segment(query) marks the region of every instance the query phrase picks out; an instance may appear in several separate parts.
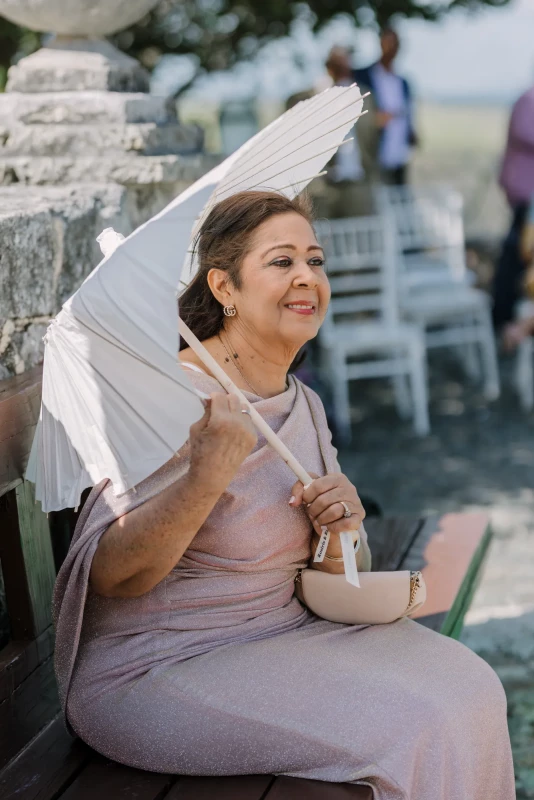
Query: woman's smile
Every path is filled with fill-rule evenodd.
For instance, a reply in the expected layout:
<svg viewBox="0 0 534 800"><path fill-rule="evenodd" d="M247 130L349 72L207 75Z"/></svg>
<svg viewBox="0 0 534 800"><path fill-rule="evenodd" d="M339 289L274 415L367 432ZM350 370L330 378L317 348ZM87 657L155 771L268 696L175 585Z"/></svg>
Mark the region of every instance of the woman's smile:
<svg viewBox="0 0 534 800"><path fill-rule="evenodd" d="M316 312L316 304L309 301L297 301L290 303L284 305L284 307L293 312L302 315L309 316L313 316Z"/></svg>

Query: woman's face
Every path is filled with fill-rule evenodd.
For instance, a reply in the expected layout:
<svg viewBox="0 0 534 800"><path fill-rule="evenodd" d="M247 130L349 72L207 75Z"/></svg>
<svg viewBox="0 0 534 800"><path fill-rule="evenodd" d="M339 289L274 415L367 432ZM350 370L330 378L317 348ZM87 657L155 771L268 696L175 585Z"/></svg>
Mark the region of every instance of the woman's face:
<svg viewBox="0 0 534 800"><path fill-rule="evenodd" d="M240 289L231 288L231 301L235 306L237 312L231 323L240 325L264 341L291 349L298 349L307 341L316 336L327 309L330 297L330 288L324 269L324 254L309 223L298 213L290 212L272 217L257 228L253 236L250 249L244 259L240 270L241 284Z"/></svg>

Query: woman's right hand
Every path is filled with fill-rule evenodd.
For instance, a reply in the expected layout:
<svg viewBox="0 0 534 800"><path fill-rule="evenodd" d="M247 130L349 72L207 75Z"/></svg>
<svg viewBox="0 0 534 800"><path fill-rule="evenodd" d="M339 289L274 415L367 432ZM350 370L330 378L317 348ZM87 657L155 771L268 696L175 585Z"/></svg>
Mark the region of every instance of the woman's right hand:
<svg viewBox="0 0 534 800"><path fill-rule="evenodd" d="M235 395L222 393L213 393L207 402L204 416L190 428L190 438L191 454L189 474L198 481L207 481L210 485L215 482L225 488L235 475L244 459L249 455L257 441L257 434L249 414L242 411L242 403Z"/></svg>

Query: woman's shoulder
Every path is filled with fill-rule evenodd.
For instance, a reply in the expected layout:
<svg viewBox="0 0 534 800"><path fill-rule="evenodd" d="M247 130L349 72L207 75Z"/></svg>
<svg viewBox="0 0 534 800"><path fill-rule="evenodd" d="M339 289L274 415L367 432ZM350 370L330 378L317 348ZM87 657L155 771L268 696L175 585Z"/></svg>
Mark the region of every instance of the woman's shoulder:
<svg viewBox="0 0 534 800"><path fill-rule="evenodd" d="M304 394L310 407L313 417L327 425L324 407L322 400L318 393L308 385L294 375L292 377L298 387Z"/></svg>
<svg viewBox="0 0 534 800"><path fill-rule="evenodd" d="M188 378L196 389L198 389L208 395L217 392L223 392L224 389L215 377L209 374L206 370L191 362L182 361L182 366Z"/></svg>
<svg viewBox="0 0 534 800"><path fill-rule="evenodd" d="M179 359L183 366L189 368L193 368L197 370L200 370L206 374L210 374L207 369L194 351L189 346L180 350L179 355ZM210 353L210 346L211 338L202 342L202 343Z"/></svg>
<svg viewBox="0 0 534 800"><path fill-rule="evenodd" d="M185 348L179 352L179 359L182 367L186 372L189 378L197 388L202 388L208 392L222 391L222 387L215 377L213 376L191 348ZM206 340L202 343L206 346Z"/></svg>

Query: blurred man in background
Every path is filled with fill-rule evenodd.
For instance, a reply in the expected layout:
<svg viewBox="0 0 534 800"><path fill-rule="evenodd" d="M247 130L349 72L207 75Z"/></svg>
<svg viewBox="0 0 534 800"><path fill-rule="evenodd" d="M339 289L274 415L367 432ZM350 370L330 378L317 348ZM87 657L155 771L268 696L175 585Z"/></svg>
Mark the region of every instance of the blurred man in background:
<svg viewBox="0 0 534 800"><path fill-rule="evenodd" d="M513 319L515 305L522 295L522 279L525 268L525 262L520 250L521 234L526 221L529 204L534 195L534 86L519 98L513 107L509 125L508 138L500 176L500 183L505 192L513 214L511 229L505 241L497 267L493 287L493 296L494 304L493 313L495 327L499 329Z"/></svg>
<svg viewBox="0 0 534 800"><path fill-rule="evenodd" d="M326 181L323 182L323 191L316 196L316 209L319 215L334 218L357 216L371 213L372 207L371 184L378 179L377 168L378 137L374 119L374 103L372 98L367 97L363 106L369 113L359 119L355 127L350 133L347 141L339 149L329 166ZM324 81L316 86L316 91L321 91L330 86L351 86L355 81L350 51L345 48L337 46L330 51L325 64L327 74Z"/></svg>
<svg viewBox="0 0 534 800"><path fill-rule="evenodd" d="M408 81L394 72L394 62L400 48L400 41L396 32L389 27L382 30L380 37L381 57L379 61L366 68L353 71L354 78L364 92L367 88L371 91L376 105L375 124L380 133L378 156L381 178L385 183L402 185L407 182L407 169L411 154L411 148L418 143L413 123L412 94Z"/></svg>

